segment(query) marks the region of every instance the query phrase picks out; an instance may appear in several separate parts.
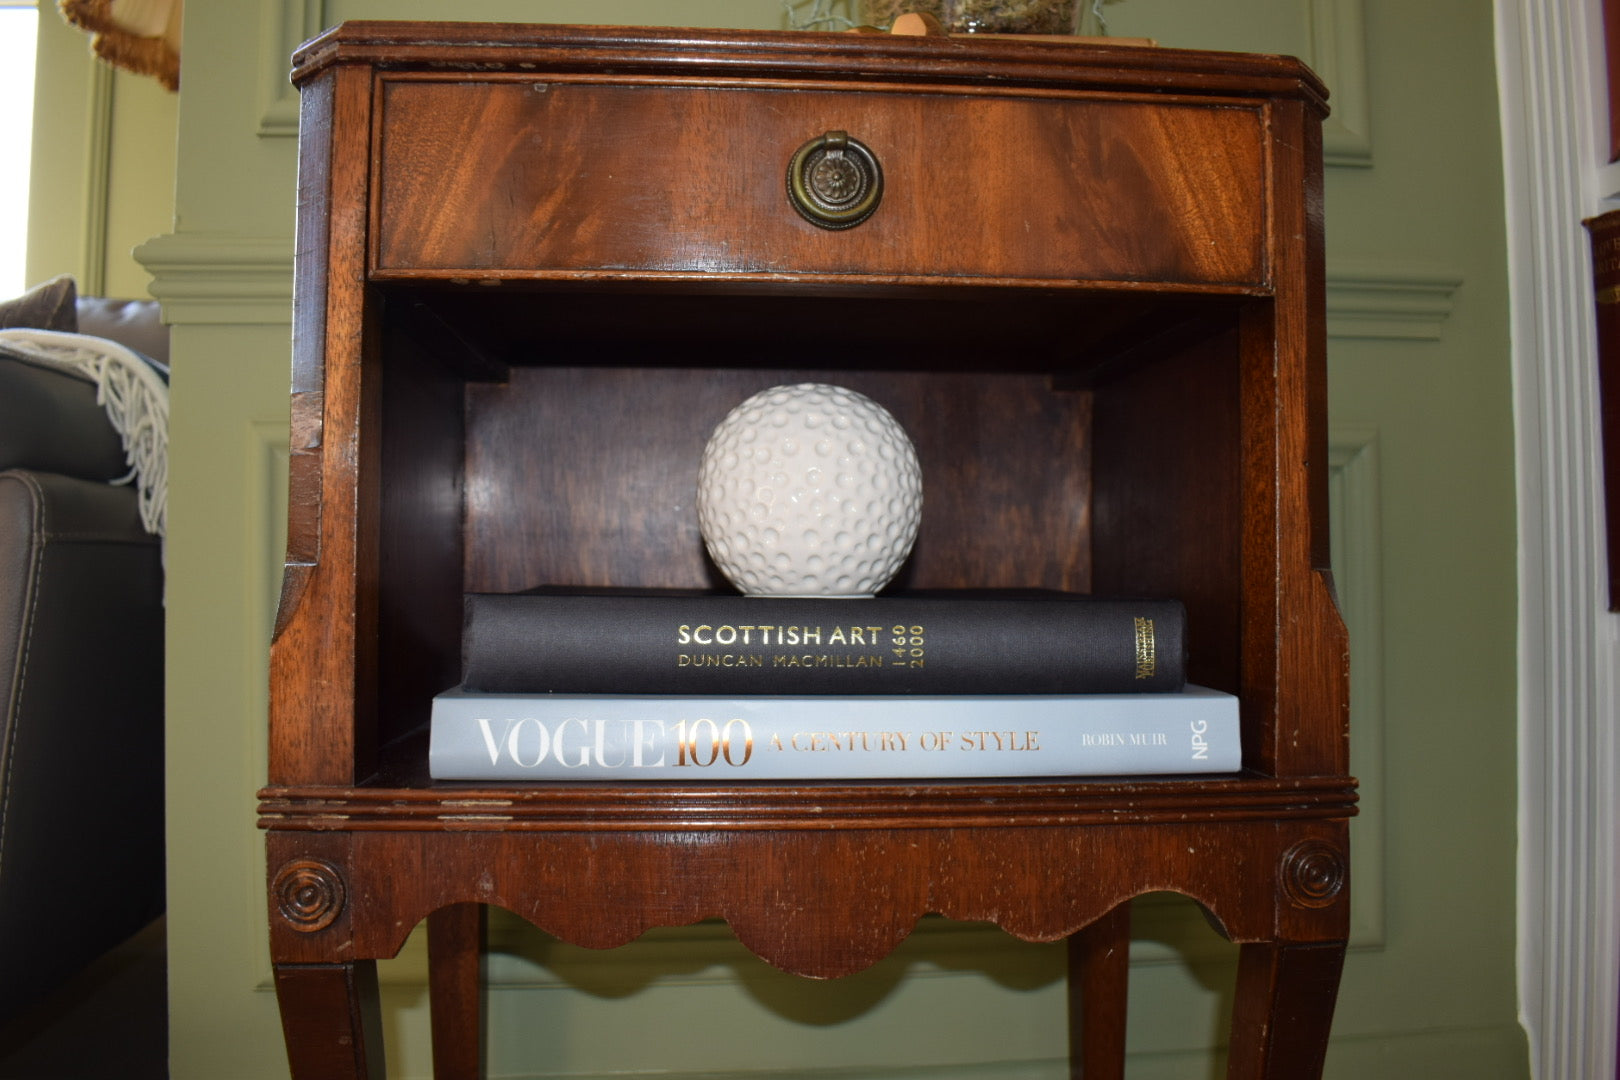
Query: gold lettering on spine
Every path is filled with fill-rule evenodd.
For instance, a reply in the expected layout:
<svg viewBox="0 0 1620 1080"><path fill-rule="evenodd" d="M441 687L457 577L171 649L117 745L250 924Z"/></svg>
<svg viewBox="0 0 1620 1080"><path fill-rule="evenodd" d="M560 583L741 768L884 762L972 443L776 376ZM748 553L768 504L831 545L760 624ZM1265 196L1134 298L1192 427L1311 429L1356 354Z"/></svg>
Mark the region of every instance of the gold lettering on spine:
<svg viewBox="0 0 1620 1080"><path fill-rule="evenodd" d="M892 731L868 731L864 730L842 731L800 731L793 733L787 745L794 751L817 753L840 751L847 752L882 752L906 750L909 733ZM780 750L785 748L778 737L773 736L773 748Z"/></svg>
<svg viewBox="0 0 1620 1080"><path fill-rule="evenodd" d="M763 657L757 655L708 653L681 653L676 656L676 667L761 667L765 664Z"/></svg>
<svg viewBox="0 0 1620 1080"><path fill-rule="evenodd" d="M1154 620L1137 616L1134 621L1135 627L1135 679L1153 678L1156 673L1156 644Z"/></svg>
<svg viewBox="0 0 1620 1080"><path fill-rule="evenodd" d="M881 644L882 628L874 626L834 626L829 630L823 626L760 624L715 625L707 624L681 624L675 628L676 643L682 645L770 645L785 646L808 645L836 645L874 647ZM921 634L921 627L912 628L913 634Z"/></svg>
<svg viewBox="0 0 1620 1080"><path fill-rule="evenodd" d="M675 766L705 768L712 766L723 757L727 764L737 768L746 765L753 755L754 741L751 725L745 720L737 718L729 719L722 725L709 718L700 717L694 720L682 719L673 726L677 751Z"/></svg>

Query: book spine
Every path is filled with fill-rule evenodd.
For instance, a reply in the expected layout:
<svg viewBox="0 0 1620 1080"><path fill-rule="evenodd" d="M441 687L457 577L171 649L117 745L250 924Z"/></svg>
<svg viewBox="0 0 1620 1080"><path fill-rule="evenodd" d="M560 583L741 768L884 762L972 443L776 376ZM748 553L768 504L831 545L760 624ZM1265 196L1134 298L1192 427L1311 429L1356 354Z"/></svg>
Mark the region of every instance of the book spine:
<svg viewBox="0 0 1620 1080"><path fill-rule="evenodd" d="M463 686L481 692L776 694L1168 693L1185 686L1186 613L1179 602L1096 599L940 599L888 598L844 600L695 597L684 598L551 595L476 595L468 597L463 640Z"/></svg>
<svg viewBox="0 0 1620 1080"><path fill-rule="evenodd" d="M1242 766L1237 698L1197 687L1172 695L1076 695L923 697L839 696L723 698L610 695L486 695L452 691L434 699L428 769L434 779L514 781L597 780L730 782L734 780L863 779L1136 775L1235 772Z"/></svg>

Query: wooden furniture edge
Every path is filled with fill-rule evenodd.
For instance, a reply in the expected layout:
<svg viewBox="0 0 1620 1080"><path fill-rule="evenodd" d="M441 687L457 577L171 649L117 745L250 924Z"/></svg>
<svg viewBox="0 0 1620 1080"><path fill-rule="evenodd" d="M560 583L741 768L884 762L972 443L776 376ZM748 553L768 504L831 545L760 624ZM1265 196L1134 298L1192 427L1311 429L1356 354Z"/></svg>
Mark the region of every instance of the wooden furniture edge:
<svg viewBox="0 0 1620 1080"><path fill-rule="evenodd" d="M1287 56L1042 40L999 36L986 41L970 34L945 37L805 32L567 25L350 21L307 41L293 56L292 81L299 85L334 63L364 63L386 70L416 69L476 73L610 67L619 75L652 72L709 77L723 76L824 78L846 84L863 79L902 83L943 82L1022 87L1052 86L1103 91L1230 93L1249 98L1298 97L1326 116L1328 91L1319 78L1299 60Z"/></svg>
<svg viewBox="0 0 1620 1080"><path fill-rule="evenodd" d="M1356 813L1356 781L1342 777L1259 779L1243 777L1135 782L894 785L826 782L810 785L593 784L583 783L508 786L442 785L422 788L267 787L260 792L260 826L268 830L482 831L488 829L580 831L674 831L792 829L896 829L1053 827L1295 819L1346 818Z"/></svg>

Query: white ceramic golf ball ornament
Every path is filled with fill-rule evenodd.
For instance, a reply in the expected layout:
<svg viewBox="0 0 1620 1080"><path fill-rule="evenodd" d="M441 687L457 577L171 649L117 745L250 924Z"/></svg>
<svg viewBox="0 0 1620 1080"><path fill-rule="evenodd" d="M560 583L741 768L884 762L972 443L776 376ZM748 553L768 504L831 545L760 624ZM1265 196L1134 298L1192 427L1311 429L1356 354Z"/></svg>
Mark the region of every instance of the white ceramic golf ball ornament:
<svg viewBox="0 0 1620 1080"><path fill-rule="evenodd" d="M872 596L891 580L912 549L921 516L921 476L915 449L902 427L887 410L859 392L827 384L807 383L766 389L738 405L716 427L705 448L700 469L698 503L700 528L711 557L730 581L747 596Z"/></svg>

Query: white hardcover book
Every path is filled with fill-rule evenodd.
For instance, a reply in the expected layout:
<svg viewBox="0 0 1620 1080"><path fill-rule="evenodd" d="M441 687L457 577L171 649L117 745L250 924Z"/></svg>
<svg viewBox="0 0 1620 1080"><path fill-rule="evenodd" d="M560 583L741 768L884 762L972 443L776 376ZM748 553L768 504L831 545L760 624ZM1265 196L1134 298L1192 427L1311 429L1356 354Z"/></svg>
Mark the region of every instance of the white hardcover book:
<svg viewBox="0 0 1620 1080"><path fill-rule="evenodd" d="M720 783L736 780L893 779L1140 775L1236 772L1241 766L1238 701L1234 696L1197 686L1172 694L925 696L734 696L482 694L455 689L436 696L432 708L429 772L435 779L519 781L584 780L669 780Z"/></svg>

